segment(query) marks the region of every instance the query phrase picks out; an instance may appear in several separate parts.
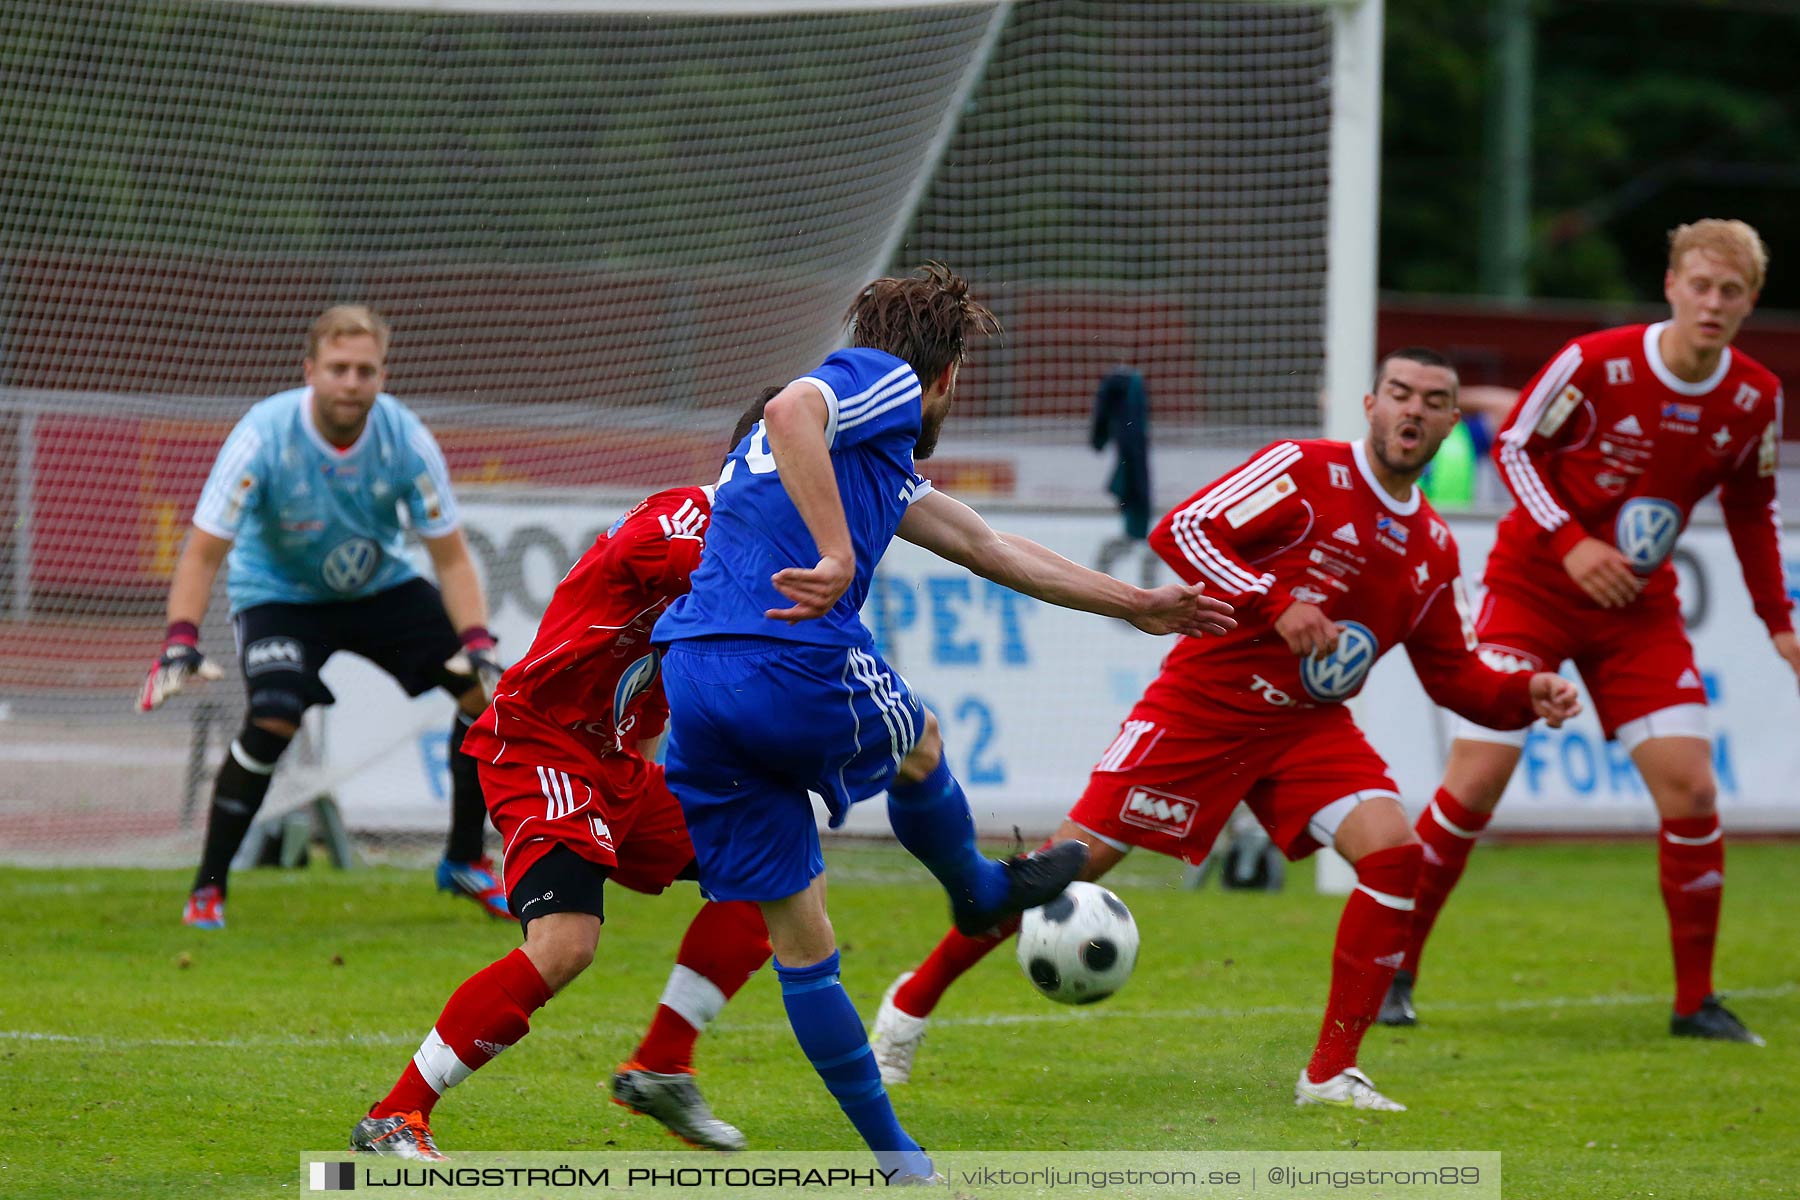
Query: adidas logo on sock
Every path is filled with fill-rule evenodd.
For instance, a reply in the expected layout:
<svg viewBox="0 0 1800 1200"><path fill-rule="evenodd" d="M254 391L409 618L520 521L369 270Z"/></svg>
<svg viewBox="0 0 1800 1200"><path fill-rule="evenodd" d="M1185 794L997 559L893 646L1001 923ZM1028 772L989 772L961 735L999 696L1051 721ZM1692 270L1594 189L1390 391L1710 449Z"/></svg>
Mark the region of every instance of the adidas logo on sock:
<svg viewBox="0 0 1800 1200"><path fill-rule="evenodd" d="M1403 965L1404 959L1404 952L1396 952L1373 959L1376 966L1396 968L1397 969Z"/></svg>
<svg viewBox="0 0 1800 1200"><path fill-rule="evenodd" d="M509 1046L507 1045L479 1039L474 1039L472 1044L491 1059L499 1054Z"/></svg>
<svg viewBox="0 0 1800 1200"><path fill-rule="evenodd" d="M1685 893L1719 889L1724 886L1724 877L1721 871L1712 869L1682 885L1679 890Z"/></svg>
<svg viewBox="0 0 1800 1200"><path fill-rule="evenodd" d="M1430 843L1426 842L1422 847L1424 861L1432 865L1443 865L1443 860L1441 856Z"/></svg>

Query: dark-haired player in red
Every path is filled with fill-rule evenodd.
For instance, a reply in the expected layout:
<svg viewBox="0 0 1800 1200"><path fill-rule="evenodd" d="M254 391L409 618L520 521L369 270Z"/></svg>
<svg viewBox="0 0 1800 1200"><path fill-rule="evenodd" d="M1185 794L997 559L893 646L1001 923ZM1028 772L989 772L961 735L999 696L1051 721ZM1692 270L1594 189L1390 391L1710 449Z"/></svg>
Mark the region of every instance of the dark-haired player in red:
<svg viewBox="0 0 1800 1200"><path fill-rule="evenodd" d="M1406 349L1384 358L1364 405L1370 425L1367 440L1278 442L1166 515L1150 536L1151 546L1188 582L1202 582L1236 607L1237 629L1221 637L1181 638L1095 768L1087 788L1054 837L1085 841L1091 852L1084 878L1098 878L1137 846L1198 863L1240 800L1251 808L1286 855L1297 860L1328 844L1353 863L1359 878L1339 924L1324 1023L1309 1064L1299 1074L1295 1102L1399 1111L1356 1067L1357 1051L1403 953L1422 852L1385 767L1344 708L1381 654L1402 644L1434 700L1495 725L1525 726L1539 715L1557 724L1579 711L1574 685L1553 674L1511 675L1491 670L1477 657L1450 530L1423 499L1415 482L1457 420L1457 377L1449 362L1430 350ZM928 1015L951 983L1017 928L1016 920L983 937L948 934L928 959L889 988L871 1038L886 1082L905 1082Z"/></svg>
<svg viewBox="0 0 1800 1200"><path fill-rule="evenodd" d="M351 1132L351 1148L409 1158L438 1159L428 1119L439 1096L527 1034L532 1014L588 967L595 954L603 919L603 884L608 880L636 891L657 894L678 879L695 879L694 853L680 808L650 756L669 715L648 633L671 600L686 592L702 553L713 487L672 488L641 501L595 542L558 585L528 652L502 676L491 704L465 736L464 747L477 761L492 820L504 840L503 880L525 944L463 982L391 1090ZM695 1084L690 1059L697 1034L772 953L762 915L752 902L706 902L689 927L651 1027L633 1058L612 1077L615 1101L657 1119L687 1141L713 1149L743 1149L741 1132L713 1116ZM732 444L743 440L775 388L741 417Z"/></svg>
<svg viewBox="0 0 1800 1200"><path fill-rule="evenodd" d="M1665 284L1671 320L1592 333L1569 343L1527 386L1497 440L1494 454L1517 503L1502 521L1488 563L1478 626L1483 656L1494 664L1536 672L1572 660L1584 678L1604 731L1632 756L1660 813L1659 875L1670 927L1676 987L1670 1029L1676 1035L1761 1044L1713 992L1712 965L1725 875L1703 683L1681 617L1670 555L1694 505L1715 489L1756 610L1780 656L1800 675L1800 663L1781 558L1775 476L1782 395L1776 376L1730 346L1754 305L1765 274L1766 252L1755 230L1742 222L1708 219L1672 230ZM1427 849L1411 945L1379 1018L1386 1024L1413 1024L1412 987L1422 946L1519 761L1525 731L1503 732L1465 724L1453 744L1442 785L1416 825Z"/></svg>

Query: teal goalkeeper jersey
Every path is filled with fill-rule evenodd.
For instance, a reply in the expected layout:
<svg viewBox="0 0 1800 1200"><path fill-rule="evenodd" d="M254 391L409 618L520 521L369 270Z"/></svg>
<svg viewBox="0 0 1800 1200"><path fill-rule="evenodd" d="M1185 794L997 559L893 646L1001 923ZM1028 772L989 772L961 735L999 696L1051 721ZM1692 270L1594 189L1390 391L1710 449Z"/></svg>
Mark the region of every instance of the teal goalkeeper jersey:
<svg viewBox="0 0 1800 1200"><path fill-rule="evenodd" d="M458 516L442 451L419 418L388 393L379 394L361 437L344 451L326 441L313 423L311 389L304 387L273 395L252 407L237 424L219 452L194 514L195 527L233 542L229 558L228 591L232 613L265 603L318 603L358 599L393 587L418 575L403 553L403 532L408 527L429 538L454 531Z"/></svg>

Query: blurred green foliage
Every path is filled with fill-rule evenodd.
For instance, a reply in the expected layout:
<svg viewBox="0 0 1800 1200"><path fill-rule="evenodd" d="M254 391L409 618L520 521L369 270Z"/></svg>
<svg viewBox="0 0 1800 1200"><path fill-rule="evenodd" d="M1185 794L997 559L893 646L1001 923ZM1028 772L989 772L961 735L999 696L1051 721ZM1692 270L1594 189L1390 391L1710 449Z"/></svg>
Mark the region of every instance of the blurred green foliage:
<svg viewBox="0 0 1800 1200"><path fill-rule="evenodd" d="M786 55L701 69L640 40L608 40L607 25L488 16L446 25L399 12L324 9L299 22L285 6L157 0L46 0L9 6L0 26L0 152L6 164L8 223L40 243L161 245L197 254L379 252L396 227L409 229L414 253L492 253L515 262L557 262L572 256L620 263L651 250L660 262L701 266L725 258L779 267L805 255L820 214L797 214L792 224L758 219L774 209L706 187L698 158L717 169L719 114L740 128L745 187L772 196L784 185L778 172L757 172L755 150L813 133L778 128L796 112L795 93L827 97L845 85L834 55ZM1782 269L1800 234L1800 5L1759 0L1535 0L1531 294L1617 301L1659 297L1664 231L1701 215L1741 216L1761 227L1776 261L1763 304L1800 309L1800 272ZM1491 85L1489 0L1387 0L1381 282L1389 290L1454 294L1476 290L1485 103ZM1013 216L1000 235L1040 246L1080 246L1096 205L1127 215L1156 208L1125 147L1077 193L1059 185L1012 198ZM893 12L828 31L859 46L930 43L932 19ZM1115 221L1107 252L1135 247L1134 278L1173 260L1148 219ZM572 95L554 89L584 70L624 80L629 93L690 96L672 120L663 106L616 104L617 88ZM994 61L1029 52L1055 5L1019 7ZM966 114L956 145L982 144L983 120L1008 109L1003 77ZM1086 121L1079 88L1033 101L1074 132ZM628 207L640 220L624 238L612 217ZM1104 23L1074 23L1087 37L1106 37ZM434 231L451 231L456 245L433 245ZM1121 60L1117 87L1134 86Z"/></svg>
<svg viewBox="0 0 1800 1200"><path fill-rule="evenodd" d="M1745 0L1535 0L1530 291L1533 296L1652 302L1660 298L1666 230L1703 216L1742 217L1758 227L1771 248L1772 270L1762 304L1800 309L1800 271L1784 270L1800 237L1800 6ZM1479 227L1486 90L1491 86L1489 0L1387 0L1381 276L1385 289L1455 294L1475 291L1477 248L1470 232Z"/></svg>

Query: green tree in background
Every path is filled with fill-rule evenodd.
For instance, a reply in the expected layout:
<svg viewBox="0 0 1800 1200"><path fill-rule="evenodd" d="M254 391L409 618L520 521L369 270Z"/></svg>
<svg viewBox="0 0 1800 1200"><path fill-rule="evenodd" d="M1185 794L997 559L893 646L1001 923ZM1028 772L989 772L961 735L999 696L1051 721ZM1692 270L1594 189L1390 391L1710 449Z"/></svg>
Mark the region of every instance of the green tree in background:
<svg viewBox="0 0 1800 1200"><path fill-rule="evenodd" d="M808 143L817 131L788 129L797 95L825 109L860 77L805 44L756 62L692 63L603 20L576 24L498 14L447 21L403 12L158 0L40 0L0 16L0 147L5 159L0 245L148 245L197 254L377 253L397 242L426 255L558 264L574 259L704 266L724 259L779 268L803 260L822 213L771 222L783 181L760 169L768 143ZM1532 0L1535 39L1529 292L1542 297L1653 301L1659 293L1663 231L1702 215L1739 216L1761 227L1777 261L1763 305L1800 309L1800 215L1800 0ZM991 236L1010 239L1038 273L1081 275L1122 266L1138 280L1178 268L1161 214L1183 212L1185 181L1145 167L1172 144L1161 126L1147 125L1141 141L1088 147L1090 95L1134 96L1175 32L1136 41L1100 6L1040 4L1018 7L945 162L965 176L1001 160L1019 111L1008 64L1032 65L1029 111L1046 148L1070 147L1070 177L994 175L984 196L1005 195L1013 215ZM1388 0L1381 285L1397 291L1467 295L1477 290L1486 101L1495 85L1488 0ZM1161 103L1186 97L1201 116L1181 152L1203 174L1205 139L1229 139L1240 110L1222 100L1256 56L1225 56L1185 93L1159 81ZM854 20L817 16L817 36L843 53L902 43L927 47L947 17L897 12ZM739 196L708 187L697 166L737 162ZM1040 66L1092 42L1082 74ZM1194 21L1169 27L1199 40L1212 9L1193 4ZM567 80L602 74L630 86L569 90ZM888 136L847 122L833 138ZM936 180L947 197L964 180Z"/></svg>
<svg viewBox="0 0 1800 1200"><path fill-rule="evenodd" d="M1800 7L1751 0L1721 3L1680 0L1540 0L1535 5L1536 74L1533 89L1531 294L1544 297L1653 301L1660 297L1664 231L1699 216L1738 216L1760 227L1777 263L1762 301L1768 307L1800 308L1800 273L1778 267L1800 257L1800 123ZM1478 220L1485 92L1492 84L1486 0L1388 0L1382 222L1382 286L1393 290L1457 294L1475 291Z"/></svg>

